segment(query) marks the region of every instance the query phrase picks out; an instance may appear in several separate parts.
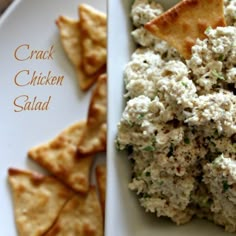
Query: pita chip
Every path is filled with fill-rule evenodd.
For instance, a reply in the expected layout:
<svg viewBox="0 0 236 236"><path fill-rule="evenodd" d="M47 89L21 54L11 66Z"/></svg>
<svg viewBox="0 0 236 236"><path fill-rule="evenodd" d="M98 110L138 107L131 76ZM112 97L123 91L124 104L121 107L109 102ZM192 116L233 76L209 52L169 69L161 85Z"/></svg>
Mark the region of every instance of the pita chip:
<svg viewBox="0 0 236 236"><path fill-rule="evenodd" d="M223 0L182 0L177 4L173 7L161 15L146 24L145 27L146 29L159 38L164 40L168 42L170 46L176 48L181 55L187 60L191 55L191 49L195 42L197 38L202 39L206 38L205 31L208 27L216 28L218 26L225 26L224 13L224 9Z"/></svg>
<svg viewBox="0 0 236 236"><path fill-rule="evenodd" d="M99 76L106 71L106 65L105 65L98 70L98 71L91 75L87 75L84 71L82 65L80 65L76 68L78 81L79 83L79 87L80 87L82 91L86 91L94 85L97 81Z"/></svg>
<svg viewBox="0 0 236 236"><path fill-rule="evenodd" d="M75 20L65 16L59 16L57 20L56 19L56 23L59 29L61 42L64 50L69 59L74 66L77 67L80 63L80 56L81 52L80 47L80 40L79 21Z"/></svg>
<svg viewBox="0 0 236 236"><path fill-rule="evenodd" d="M76 153L77 149L77 145L82 137L83 132L86 125L86 121L80 121L70 126L61 132L56 138L52 140L47 143L34 147L29 150L28 154L29 158L30 158L46 169L65 184L72 188L74 190L78 192L87 192L89 187L90 168L91 168L93 157L91 156L87 156L83 158L78 158Z"/></svg>
<svg viewBox="0 0 236 236"><path fill-rule="evenodd" d="M60 16L56 21L60 34L60 37L63 48L66 54L70 61L73 65L75 69L76 74L80 89L83 91L87 91L97 80L100 74L104 73L106 71L106 67L105 65L92 75L88 75L85 73L81 64L81 58L80 37L80 24L79 20L75 20L65 16Z"/></svg>
<svg viewBox="0 0 236 236"><path fill-rule="evenodd" d="M107 52L106 47L107 47L106 43L107 37L106 31L107 27L106 26L106 15L90 6L85 4L79 4L80 27L81 42L82 62L82 67L84 71L87 75L91 75L95 73L105 65L106 63Z"/></svg>
<svg viewBox="0 0 236 236"><path fill-rule="evenodd" d="M105 215L105 209L106 193L106 166L105 164L103 165L97 165L95 170L96 174L97 185L98 187L99 196L103 212L103 215Z"/></svg>
<svg viewBox="0 0 236 236"><path fill-rule="evenodd" d="M90 187L89 191L86 195L78 194L69 200L62 210L57 220L53 226L44 236L56 236L54 235L61 236L71 235L78 236L103 236L103 224L101 208L98 199L95 187Z"/></svg>
<svg viewBox="0 0 236 236"><path fill-rule="evenodd" d="M106 133L107 127L106 123L107 103L107 79L106 74L102 74L99 78L96 84L96 86L92 94L91 100L90 102L87 120L86 126L83 133L82 137L78 143L77 148L77 153L84 155L95 154L93 153L101 152L106 150Z"/></svg>
<svg viewBox="0 0 236 236"><path fill-rule="evenodd" d="M34 172L30 172L16 169L8 169L8 178L10 186L12 191L13 196L15 219L19 236L40 236L44 234L52 225L55 221L61 210L64 206L67 201L71 198L73 193L66 187L62 184L52 177L42 175Z"/></svg>

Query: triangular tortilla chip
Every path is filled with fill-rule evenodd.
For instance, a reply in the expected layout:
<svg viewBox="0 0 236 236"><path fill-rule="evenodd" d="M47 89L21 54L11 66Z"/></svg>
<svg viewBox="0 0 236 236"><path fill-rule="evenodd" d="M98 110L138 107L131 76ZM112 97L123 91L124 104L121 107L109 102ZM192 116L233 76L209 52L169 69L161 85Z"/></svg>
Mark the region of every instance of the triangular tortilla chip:
<svg viewBox="0 0 236 236"><path fill-rule="evenodd" d="M65 52L73 65L76 67L80 64L81 51L80 48L80 40L79 21L70 18L65 16L60 16L56 21L56 23L59 29L61 42Z"/></svg>
<svg viewBox="0 0 236 236"><path fill-rule="evenodd" d="M29 150L28 156L46 169L63 182L69 186L74 190L80 192L84 192L88 191L89 185L90 168L93 160L92 156L87 156L82 158L78 158L76 152L77 145L81 138L86 124L85 120L74 124L70 126L60 133L56 138L52 140L47 143L40 145Z"/></svg>
<svg viewBox="0 0 236 236"><path fill-rule="evenodd" d="M183 57L187 59L191 56L191 49L195 42L197 38L203 39L207 36L204 33L208 26L209 27L215 28L218 26L225 26L223 0L182 0L177 4L173 7L164 13L145 25L146 29L156 36L168 42L172 47L176 48Z"/></svg>
<svg viewBox="0 0 236 236"><path fill-rule="evenodd" d="M79 8L80 22L81 47L82 53L82 67L87 75L91 75L95 73L106 64L106 58L107 54L106 43L107 38L106 29L106 15L88 5L84 4L80 4Z"/></svg>
<svg viewBox="0 0 236 236"><path fill-rule="evenodd" d="M95 171L96 169L96 178L99 194L99 196L103 212L104 217L105 215L105 209L106 193L106 165L104 164L102 165L97 165Z"/></svg>
<svg viewBox="0 0 236 236"><path fill-rule="evenodd" d="M106 122L107 106L107 78L105 73L99 77L96 86L92 94L88 112L87 123L83 133L82 137L78 143L77 149L78 153L85 155L92 154L97 152L101 152L106 150L106 136L107 126Z"/></svg>
<svg viewBox="0 0 236 236"><path fill-rule="evenodd" d="M72 64L74 65L80 89L84 91L87 91L97 80L100 74L104 73L106 71L106 67L105 65L101 68L95 73L91 75L87 75L84 71L82 66L81 65L81 58L80 37L80 25L79 20L75 20L65 16L60 16L56 21L56 23L59 29L61 42L65 52Z"/></svg>
<svg viewBox="0 0 236 236"><path fill-rule="evenodd" d="M102 214L100 205L97 196L96 191L94 187L90 187L90 189L87 195L77 195L72 198L65 206L62 210L56 222L53 226L44 236L69 236L67 235L74 236L103 236L103 231Z"/></svg>
<svg viewBox="0 0 236 236"><path fill-rule="evenodd" d="M64 206L67 201L71 198L73 193L69 189L52 177L44 176L40 174L32 172L25 171L14 169L9 169L8 174L8 179L12 190L14 206L15 219L18 231L19 236L40 236L44 234L52 225L55 221L61 210Z"/></svg>

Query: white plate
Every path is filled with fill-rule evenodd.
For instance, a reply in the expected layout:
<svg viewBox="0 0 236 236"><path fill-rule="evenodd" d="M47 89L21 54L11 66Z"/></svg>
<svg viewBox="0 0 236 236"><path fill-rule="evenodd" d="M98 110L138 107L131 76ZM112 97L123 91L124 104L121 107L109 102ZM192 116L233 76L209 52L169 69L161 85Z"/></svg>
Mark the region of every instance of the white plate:
<svg viewBox="0 0 236 236"><path fill-rule="evenodd" d="M127 186L130 179L131 173L127 156L115 150L114 142L117 131L117 123L119 122L124 106L123 93L124 95L123 76L124 66L129 60L134 48L130 35L131 29L129 14L130 7L132 0L110 0L108 12L109 12L108 29L109 34L108 43L108 71L109 75L108 98L108 108L109 112L108 119L108 145L107 156L109 157L107 161L108 167L108 185L107 200L106 236L182 236L207 236L211 235L218 236L230 235L224 232L222 228L204 220L193 220L191 223L178 227L168 220L158 219L153 215L145 213L143 208L139 206L135 194L129 190ZM166 9L178 1L177 0L159 0Z"/></svg>
<svg viewBox="0 0 236 236"><path fill-rule="evenodd" d="M15 0L13 4L0 19L0 111L1 116L0 121L0 193L1 197L0 206L1 211L0 218L0 234L6 236L17 236L14 220L11 195L7 180L7 169L11 167L35 170L40 170L37 165L27 159L26 152L31 147L52 138L69 125L76 121L86 118L89 100L91 92L84 93L79 90L74 71L61 46L58 30L55 24L55 20L60 15L65 15L77 18L77 7L79 3L87 3L102 11L106 12L106 2L103 0L69 0L25 0L19 1ZM35 70L38 73L47 74L50 70L55 76L64 75L64 80L61 86L17 86L14 81L15 76L22 70L29 70L30 75L28 76L23 72L17 77L18 83L26 82ZM20 95L27 95L31 101L36 95L38 100L47 100L50 95L51 99L47 111L28 111L14 112L22 108L14 106L14 100ZM53 60L31 60L19 61L14 57L14 53L18 47L20 48L17 53L21 60L27 57L30 50L47 50L53 45L54 49ZM17 104L22 105L22 100L18 99ZM29 51L25 45L20 47L23 44L29 45Z"/></svg>

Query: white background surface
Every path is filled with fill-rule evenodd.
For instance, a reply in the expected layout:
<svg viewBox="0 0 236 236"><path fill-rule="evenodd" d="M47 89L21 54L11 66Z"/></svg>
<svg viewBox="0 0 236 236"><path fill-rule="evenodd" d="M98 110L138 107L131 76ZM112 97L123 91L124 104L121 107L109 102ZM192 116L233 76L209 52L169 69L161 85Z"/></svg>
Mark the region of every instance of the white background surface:
<svg viewBox="0 0 236 236"><path fill-rule="evenodd" d="M109 56L108 60L109 85L108 89L109 93L108 106L109 113L108 120L108 150L107 154L108 158L108 184L107 203L106 214L107 212L106 236L194 236L217 236L232 235L224 232L222 228L204 220L194 220L190 223L179 227L167 220L161 219L157 219L154 215L145 213L143 208L139 206L134 192L129 191L127 186L131 175L129 167L129 163L125 155L115 150L114 142L117 131L117 126L123 110L123 99L122 94L124 93L123 80L123 72L125 64L129 61L133 48L132 41L130 37L131 25L129 15L131 0L111 0L109 3L109 22L108 26L109 36L108 40L109 44L108 51ZM176 0L159 0L166 8L171 6Z"/></svg>
<svg viewBox="0 0 236 236"><path fill-rule="evenodd" d="M90 96L90 92L86 93L80 92L74 71L61 46L58 30L54 22L60 14L78 18L77 7L79 3L87 3L105 12L106 8L105 0L49 0L24 0L20 1L15 0L0 19L0 200L0 236L17 236L14 220L11 195L7 180L7 171L9 167L21 168L42 171L36 164L27 159L26 153L29 148L53 138L62 130L74 122L86 118ZM50 70L56 75L64 75L64 81L62 86L35 86L17 87L14 83L14 77L18 71L28 69L32 73L34 71L46 73ZM48 111L30 111L14 112L13 100L18 96L23 94L27 94L31 97L37 96L42 99L52 96ZM14 57L14 51L20 44L29 44L32 49L45 50L49 49L53 44L55 51L53 60L39 60L17 61Z"/></svg>

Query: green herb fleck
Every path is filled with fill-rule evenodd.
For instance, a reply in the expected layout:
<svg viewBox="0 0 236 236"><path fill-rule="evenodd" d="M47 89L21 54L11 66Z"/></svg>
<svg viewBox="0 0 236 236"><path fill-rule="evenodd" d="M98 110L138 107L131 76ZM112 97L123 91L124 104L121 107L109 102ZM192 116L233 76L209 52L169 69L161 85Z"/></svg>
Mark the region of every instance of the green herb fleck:
<svg viewBox="0 0 236 236"><path fill-rule="evenodd" d="M130 127L133 127L134 126L134 122L130 122L132 121L125 119L127 120L125 120Z"/></svg>
<svg viewBox="0 0 236 236"><path fill-rule="evenodd" d="M211 145L215 147L216 147L216 144L212 141L211 140Z"/></svg>
<svg viewBox="0 0 236 236"><path fill-rule="evenodd" d="M225 58L224 54L220 54L222 55L219 55L218 59L219 61L223 61Z"/></svg>
<svg viewBox="0 0 236 236"><path fill-rule="evenodd" d="M119 141L117 139L115 143L116 149L120 151L121 150L121 146Z"/></svg>
<svg viewBox="0 0 236 236"><path fill-rule="evenodd" d="M209 30L212 30L212 27L210 26L208 26L205 31L205 34L207 34L211 31Z"/></svg>
<svg viewBox="0 0 236 236"><path fill-rule="evenodd" d="M149 198L151 196L147 193L140 193L138 196L141 198Z"/></svg>
<svg viewBox="0 0 236 236"><path fill-rule="evenodd" d="M225 78L222 73L215 71L217 70L212 70L211 73L215 78L221 80L225 80Z"/></svg>
<svg viewBox="0 0 236 236"><path fill-rule="evenodd" d="M190 139L188 137L184 137L184 143L186 144L190 144Z"/></svg>
<svg viewBox="0 0 236 236"><path fill-rule="evenodd" d="M145 151L151 152L155 151L155 147L153 146L147 146L142 149Z"/></svg>
<svg viewBox="0 0 236 236"><path fill-rule="evenodd" d="M223 188L223 192L225 192L229 189L229 185L227 181L225 179L223 182L222 180Z"/></svg>
<svg viewBox="0 0 236 236"><path fill-rule="evenodd" d="M142 120L144 118L145 114L139 114L137 117L138 120Z"/></svg>
<svg viewBox="0 0 236 236"><path fill-rule="evenodd" d="M154 146L155 146L156 140L156 136L154 136L156 135L152 136L151 140Z"/></svg>
<svg viewBox="0 0 236 236"><path fill-rule="evenodd" d="M185 87L187 88L188 86L186 82L181 81L181 84Z"/></svg>
<svg viewBox="0 0 236 236"><path fill-rule="evenodd" d="M215 136L219 136L219 133L217 129L214 131L214 134Z"/></svg>
<svg viewBox="0 0 236 236"><path fill-rule="evenodd" d="M150 171L146 171L148 172L145 172L145 176L148 177L151 175Z"/></svg>
<svg viewBox="0 0 236 236"><path fill-rule="evenodd" d="M126 99L126 101L129 101L131 98L131 96L127 96Z"/></svg>

